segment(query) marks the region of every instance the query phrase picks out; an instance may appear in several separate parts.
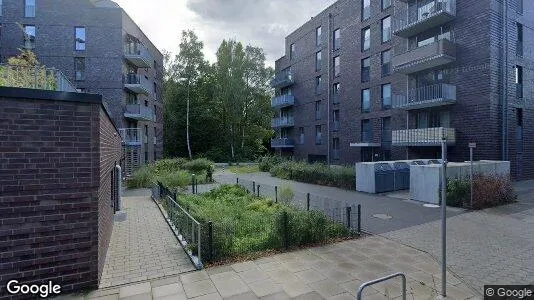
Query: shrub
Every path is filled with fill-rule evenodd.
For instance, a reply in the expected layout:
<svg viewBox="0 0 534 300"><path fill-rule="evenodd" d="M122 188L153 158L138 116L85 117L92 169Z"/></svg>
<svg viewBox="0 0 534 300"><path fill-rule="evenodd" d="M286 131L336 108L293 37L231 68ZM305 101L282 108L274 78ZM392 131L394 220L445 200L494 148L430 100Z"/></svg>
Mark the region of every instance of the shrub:
<svg viewBox="0 0 534 300"><path fill-rule="evenodd" d="M483 175L481 174L475 176L473 180L473 205L472 209L483 209L506 204L514 202L516 198L511 181L509 177ZM449 179L447 182L447 205L458 207L466 207L470 206L471 196L470 197L471 189L470 180L465 178L458 179Z"/></svg>
<svg viewBox="0 0 534 300"><path fill-rule="evenodd" d="M301 162L285 161L271 168L271 175L284 179L288 179L308 183L351 189L355 188L355 173L353 168L349 167L330 167L324 164L319 163L309 164Z"/></svg>
<svg viewBox="0 0 534 300"><path fill-rule="evenodd" d="M154 170L156 174L161 174L165 173L174 172L178 170L183 169L184 165L188 162L188 160L184 158L178 158L176 159L167 159L156 161L154 164Z"/></svg>
<svg viewBox="0 0 534 300"><path fill-rule="evenodd" d="M282 157L278 156L265 156L259 159L259 167L260 171L265 172L270 172L273 167L285 161L286 161L286 159Z"/></svg>
<svg viewBox="0 0 534 300"><path fill-rule="evenodd" d="M292 189L289 185L284 185L280 187L279 198L282 204L289 205L292 201L295 195Z"/></svg>
<svg viewBox="0 0 534 300"><path fill-rule="evenodd" d="M203 172L207 171L209 169L213 170L214 166L213 162L205 158L201 158L190 161L189 161L184 164L183 165L183 169L184 169L197 174Z"/></svg>
<svg viewBox="0 0 534 300"><path fill-rule="evenodd" d="M454 207L463 207L465 203L469 203L470 199L470 184L469 180L461 179L448 179L447 182L447 205Z"/></svg>
<svg viewBox="0 0 534 300"><path fill-rule="evenodd" d="M166 173L163 175L157 177L158 181L159 181L165 186L174 188L179 187L184 187L190 184L191 182L191 175L188 173L184 171L174 171L176 172Z"/></svg>
<svg viewBox="0 0 534 300"><path fill-rule="evenodd" d="M133 173L133 174L126 182L126 187L131 189L138 188L150 188L155 180L155 176L149 166L144 166L139 169Z"/></svg>

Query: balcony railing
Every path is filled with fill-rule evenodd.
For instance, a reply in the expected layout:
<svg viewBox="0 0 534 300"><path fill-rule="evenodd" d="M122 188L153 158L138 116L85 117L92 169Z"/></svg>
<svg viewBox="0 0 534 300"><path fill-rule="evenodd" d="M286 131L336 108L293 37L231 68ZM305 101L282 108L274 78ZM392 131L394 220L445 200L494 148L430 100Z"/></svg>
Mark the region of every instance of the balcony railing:
<svg viewBox="0 0 534 300"><path fill-rule="evenodd" d="M141 129L139 128L122 128L124 129L119 129L119 132L122 138L124 144L130 146L141 146L142 142L142 136Z"/></svg>
<svg viewBox="0 0 534 300"><path fill-rule="evenodd" d="M271 87L276 88L281 88L289 86L293 84L294 82L293 76L292 76L291 72L284 71L277 74L275 76L271 81L270 83Z"/></svg>
<svg viewBox="0 0 534 300"><path fill-rule="evenodd" d="M143 94L148 96L150 93L150 87L151 89L150 82L143 76L139 75L135 73L131 73L129 74L125 74L124 76L125 88L126 88L132 92L138 94Z"/></svg>
<svg viewBox="0 0 534 300"><path fill-rule="evenodd" d="M34 89L48 90L64 92L76 92L75 86L66 78L62 72L54 68L38 67L20 66L0 64L0 86L7 87L12 87Z"/></svg>
<svg viewBox="0 0 534 300"><path fill-rule="evenodd" d="M271 147L274 148L292 148L294 147L294 143L293 139L287 138L276 138L271 140Z"/></svg>
<svg viewBox="0 0 534 300"><path fill-rule="evenodd" d="M448 84L434 84L436 85L431 85L408 90L407 95L394 95L393 100L393 107L407 109L407 110L416 109L439 106L448 105L456 103L456 86Z"/></svg>
<svg viewBox="0 0 534 300"><path fill-rule="evenodd" d="M287 117L273 118L271 123L271 127L274 128L290 127L294 126L294 118L290 116Z"/></svg>
<svg viewBox="0 0 534 300"><path fill-rule="evenodd" d="M407 9L398 11L395 16L393 22L393 33L398 36L406 38L416 35L430 28L444 24L452 20L456 17L456 0L434 0L414 10Z"/></svg>
<svg viewBox="0 0 534 300"><path fill-rule="evenodd" d="M456 141L455 129L439 127L437 128L409 129L407 130L396 130L392 132L392 146L437 146L441 145L442 139L444 136L446 139L446 143L449 145L454 145Z"/></svg>
<svg viewBox="0 0 534 300"><path fill-rule="evenodd" d="M424 70L444 65L456 61L456 44L448 39L442 39L433 43L420 47L404 52L402 50L393 57L393 66L394 72L398 72L406 74L410 74Z"/></svg>
<svg viewBox="0 0 534 300"><path fill-rule="evenodd" d="M273 97L271 100L271 107L274 108L281 108L285 107L292 106L295 104L295 97L292 95L279 95L281 96Z"/></svg>
<svg viewBox="0 0 534 300"><path fill-rule="evenodd" d="M124 116L127 118L129 118L141 121L154 121L154 115L153 110L149 107L139 104L129 104L127 105L126 106Z"/></svg>
<svg viewBox="0 0 534 300"><path fill-rule="evenodd" d="M151 68L153 60L151 55L147 48L143 44L139 42L132 41L125 43L124 52L125 58L130 62L136 66L140 68Z"/></svg>

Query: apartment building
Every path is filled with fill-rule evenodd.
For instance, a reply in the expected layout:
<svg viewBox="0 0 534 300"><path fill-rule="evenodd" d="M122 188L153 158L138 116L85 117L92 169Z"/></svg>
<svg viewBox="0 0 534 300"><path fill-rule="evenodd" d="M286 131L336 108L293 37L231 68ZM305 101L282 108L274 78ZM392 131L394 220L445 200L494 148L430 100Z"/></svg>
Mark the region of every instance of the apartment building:
<svg viewBox="0 0 534 300"><path fill-rule="evenodd" d="M275 114L272 125L277 134L270 144L280 154L312 162L321 161L333 164L351 164L362 161L428 158L440 158L442 138L447 138L449 161L469 160L469 143L476 143L475 159L511 160L512 176L517 179L534 178L534 103L532 85L533 76L531 51L534 40L534 20L528 17L534 15L534 2L517 0L339 0L285 38L285 55L275 62L276 74L271 84L277 91L272 103Z"/></svg>
<svg viewBox="0 0 534 300"><path fill-rule="evenodd" d="M21 48L32 49L42 64L61 70L80 92L101 94L114 122L120 130L125 150L125 167L127 175L143 164L161 158L163 149L163 103L162 99L163 85L163 56L130 17L114 1L104 0L1 0L0 5L0 62L5 64L9 57L16 56Z"/></svg>

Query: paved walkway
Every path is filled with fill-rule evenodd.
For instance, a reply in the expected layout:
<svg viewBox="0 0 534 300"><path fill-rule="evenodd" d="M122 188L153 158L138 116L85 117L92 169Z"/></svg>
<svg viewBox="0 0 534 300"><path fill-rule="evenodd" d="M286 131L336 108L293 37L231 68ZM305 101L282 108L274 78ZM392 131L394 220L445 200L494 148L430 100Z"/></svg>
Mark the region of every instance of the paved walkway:
<svg viewBox="0 0 534 300"><path fill-rule="evenodd" d="M362 204L362 228L368 232L378 234L397 230L438 220L441 218L440 209L424 207L423 203L412 201L381 195L374 195L331 187L322 186L281 179L273 177L268 173L236 174L225 171L219 171L214 176L218 182L223 183L235 184L237 176L242 179L252 180L263 187L267 185L272 186L290 185L296 194L311 193L313 197L322 198L321 200L329 200L340 201L349 205ZM448 208L448 212L450 217L461 214L465 210L454 208Z"/></svg>
<svg viewBox="0 0 534 300"><path fill-rule="evenodd" d="M126 220L119 222L115 222L100 285L101 288L120 285L179 274L195 269L165 221L157 206L150 198L148 190L138 190L136 191L127 191L123 200L123 210L126 214Z"/></svg>
<svg viewBox="0 0 534 300"><path fill-rule="evenodd" d="M333 299L337 300L354 299L358 288L363 282L399 271L405 272L408 277L408 299L434 299L440 288L439 269L438 263L431 258L427 254L382 238L375 236L278 255L226 266L211 268L201 271L109 289L102 289L85 296L85 299L139 299L171 299L178 300L193 299L197 300L208 299L299 299L308 300ZM390 299L400 299L400 279L369 288L365 293L365 300ZM448 299L460 300L465 299L478 299L473 291L449 273Z"/></svg>

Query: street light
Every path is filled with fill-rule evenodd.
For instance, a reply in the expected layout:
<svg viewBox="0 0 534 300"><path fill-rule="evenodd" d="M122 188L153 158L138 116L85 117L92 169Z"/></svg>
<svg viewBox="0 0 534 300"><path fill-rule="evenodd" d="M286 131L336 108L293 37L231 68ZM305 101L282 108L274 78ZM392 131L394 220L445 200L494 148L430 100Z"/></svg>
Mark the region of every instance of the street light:
<svg viewBox="0 0 534 300"><path fill-rule="evenodd" d="M180 82L187 81L187 98L186 119L186 134L187 144L189 159L192 159L192 153L190 143L190 123L189 119L190 113L190 79L186 77L184 78L178 78L179 83Z"/></svg>
<svg viewBox="0 0 534 300"><path fill-rule="evenodd" d="M442 189L441 202L442 224L441 228L442 238L442 264L441 268L442 274L442 290L441 295L446 298L446 207L447 175L447 133L445 129L442 129L442 139L441 143L442 149Z"/></svg>

